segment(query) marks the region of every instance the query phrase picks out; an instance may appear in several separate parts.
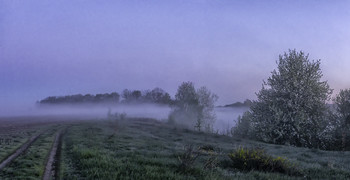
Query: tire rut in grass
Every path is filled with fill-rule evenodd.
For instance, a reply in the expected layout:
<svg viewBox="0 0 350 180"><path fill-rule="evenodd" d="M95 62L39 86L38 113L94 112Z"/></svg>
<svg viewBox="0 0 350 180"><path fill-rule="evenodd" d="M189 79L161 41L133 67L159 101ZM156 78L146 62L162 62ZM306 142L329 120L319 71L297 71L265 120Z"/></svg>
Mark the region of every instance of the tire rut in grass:
<svg viewBox="0 0 350 180"><path fill-rule="evenodd" d="M60 154L60 150L62 142L61 143L62 138L62 134L63 136L65 130L61 129L56 133L56 135L55 140L52 147L46 164L45 169L43 176L43 180L55 179L58 177L58 173Z"/></svg>
<svg viewBox="0 0 350 180"><path fill-rule="evenodd" d="M8 157L2 162L0 164L0 170L7 166L9 164L20 155L26 151L38 138L38 137L44 133L45 132L42 132L30 138L26 143L21 146L12 154Z"/></svg>

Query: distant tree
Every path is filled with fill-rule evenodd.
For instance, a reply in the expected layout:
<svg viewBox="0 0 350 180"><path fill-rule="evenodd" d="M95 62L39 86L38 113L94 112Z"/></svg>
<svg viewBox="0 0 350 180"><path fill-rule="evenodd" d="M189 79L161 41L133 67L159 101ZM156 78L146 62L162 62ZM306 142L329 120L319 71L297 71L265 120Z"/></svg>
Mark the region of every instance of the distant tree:
<svg viewBox="0 0 350 180"><path fill-rule="evenodd" d="M67 97L67 101L69 101L71 103L79 103L83 102L83 98L84 96L80 94L76 94L76 95L69 96Z"/></svg>
<svg viewBox="0 0 350 180"><path fill-rule="evenodd" d="M120 95L116 92L114 92L110 94L108 100L109 98L111 102L113 102L118 103L120 98Z"/></svg>
<svg viewBox="0 0 350 180"><path fill-rule="evenodd" d="M84 95L83 99L85 103L91 103L93 101L94 97L94 96L90 94L85 94L87 95Z"/></svg>
<svg viewBox="0 0 350 180"><path fill-rule="evenodd" d="M137 90L134 90L131 94L133 102L134 101L138 101L140 98L142 94L141 95L141 91Z"/></svg>
<svg viewBox="0 0 350 180"><path fill-rule="evenodd" d="M70 104L93 103L119 103L121 97L123 98L122 103L144 103L167 104L169 105L173 103L173 101L168 93L163 90L159 88L156 88L151 91L148 90L143 92L139 90L133 90L133 91L126 89L121 93L121 95L116 92L100 94L93 95L89 94L84 95L78 94L74 95L58 96L51 96L39 101L40 104Z"/></svg>
<svg viewBox="0 0 350 180"><path fill-rule="evenodd" d="M54 103L55 102L57 98L54 96L50 96L44 99L39 101L40 105L41 104L49 103L47 104L51 103Z"/></svg>
<svg viewBox="0 0 350 180"><path fill-rule="evenodd" d="M162 89L160 88L154 88L152 91L148 91L145 96L146 96L146 99L151 102L161 104L171 104L172 101L170 95Z"/></svg>
<svg viewBox="0 0 350 180"><path fill-rule="evenodd" d="M142 99L143 100L142 96L142 92L139 90L135 90L131 91L127 89L125 89L124 91L123 89L122 96L124 100L123 102L128 103L132 103L130 102L137 103L135 102L141 103Z"/></svg>
<svg viewBox="0 0 350 180"><path fill-rule="evenodd" d="M185 111L191 111L193 107L194 108L197 107L199 103L198 97L196 93L196 91L192 82L183 82L179 87L175 96L176 103L178 107Z"/></svg>
<svg viewBox="0 0 350 180"><path fill-rule="evenodd" d="M223 107L250 107L251 106L253 102L251 100L247 99L242 103L243 102L238 102L231 104L226 105Z"/></svg>
<svg viewBox="0 0 350 180"><path fill-rule="evenodd" d="M197 119L197 126L201 124L204 125L205 130L208 132L213 132L213 123L214 125L216 119L216 115L214 110L215 106L215 102L218 100L218 96L215 94L214 94L205 87L203 86L197 90L197 97L198 97L200 113L198 118ZM199 128L201 127L200 125Z"/></svg>
<svg viewBox="0 0 350 180"><path fill-rule="evenodd" d="M334 101L336 106L337 124L336 123L337 128L341 134L341 136L342 150L346 150L350 145L349 138L348 138L350 135L350 89L346 89L344 90L340 90L339 94L335 97Z"/></svg>
<svg viewBox="0 0 350 180"><path fill-rule="evenodd" d="M168 94L170 93L166 93L162 95L164 96L161 97L161 100L160 98L158 102L164 104L170 104L168 105L172 104L173 101L172 100L170 95Z"/></svg>
<svg viewBox="0 0 350 180"><path fill-rule="evenodd" d="M203 127L208 131L212 131L213 127L212 127L216 117L214 110L214 104L217 100L218 96L212 93L205 87L200 88L196 91L193 82L183 82L179 87L175 96L175 104L172 111L170 115L170 120L174 120L174 121L189 125L196 128L197 130L201 131Z"/></svg>
<svg viewBox="0 0 350 180"><path fill-rule="evenodd" d="M126 89L124 89L122 93L122 99L123 97L124 101L128 101L130 99L131 95L131 94L130 90Z"/></svg>
<svg viewBox="0 0 350 180"><path fill-rule="evenodd" d="M243 102L244 106L249 107L254 103L250 100L248 99L247 99Z"/></svg>
<svg viewBox="0 0 350 180"><path fill-rule="evenodd" d="M178 88L177 92L175 96L175 103L169 116L169 121L173 121L179 123L194 127L197 120L199 116L200 109L199 108L199 101L196 92L195 88L192 82L183 82Z"/></svg>
<svg viewBox="0 0 350 180"><path fill-rule="evenodd" d="M272 76L268 78L267 82L264 82L261 90L257 94L258 100L253 103L250 111L251 127L254 132L256 138L263 141L280 144L289 144L297 146L312 147L317 148L322 145L322 134L327 124L326 115L327 109L326 102L330 97L332 91L326 81L321 81L322 75L320 67L320 60L312 61L302 51L298 52L295 50L289 50L289 53L285 53L284 56L280 55L277 70L272 71Z"/></svg>
<svg viewBox="0 0 350 180"><path fill-rule="evenodd" d="M95 102L102 102L104 99L104 95L102 94L96 94L95 98Z"/></svg>
<svg viewBox="0 0 350 180"><path fill-rule="evenodd" d="M109 93L101 94L96 94L96 96L94 95L88 94L84 95L78 94L74 95L58 96L50 96L38 102L41 104L73 104L92 103L118 103L119 101L120 96L118 93L114 92L115 93L107 94Z"/></svg>

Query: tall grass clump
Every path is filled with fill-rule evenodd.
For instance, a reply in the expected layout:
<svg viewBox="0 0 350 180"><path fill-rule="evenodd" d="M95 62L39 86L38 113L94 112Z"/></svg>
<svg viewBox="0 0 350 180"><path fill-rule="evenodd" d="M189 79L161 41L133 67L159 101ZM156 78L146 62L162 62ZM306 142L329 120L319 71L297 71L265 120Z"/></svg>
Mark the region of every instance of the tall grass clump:
<svg viewBox="0 0 350 180"><path fill-rule="evenodd" d="M193 170L196 159L199 157L199 153L194 149L193 145L190 145L185 148L185 152L177 157L180 163L178 167L178 171L181 172L188 172L192 170Z"/></svg>
<svg viewBox="0 0 350 180"><path fill-rule="evenodd" d="M244 171L249 171L253 170L265 172L275 172L290 175L294 175L298 176L302 173L298 170L296 168L293 164L289 162L286 158L280 157L275 158L269 155L262 149L257 148L251 149L240 147L233 152L228 155L232 162L231 166L234 168Z"/></svg>

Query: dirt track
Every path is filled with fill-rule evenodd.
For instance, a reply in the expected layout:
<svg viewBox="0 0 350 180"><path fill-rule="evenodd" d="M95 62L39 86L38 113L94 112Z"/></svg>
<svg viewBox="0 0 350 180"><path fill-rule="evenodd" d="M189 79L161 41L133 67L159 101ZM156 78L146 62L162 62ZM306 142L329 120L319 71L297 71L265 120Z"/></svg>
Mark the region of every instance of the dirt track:
<svg viewBox="0 0 350 180"><path fill-rule="evenodd" d="M34 136L27 141L29 142L27 142L20 147L20 148L16 150L16 152L11 155L0 164L0 170L4 168L7 165L21 154L27 150L30 146L43 132L39 134Z"/></svg>
<svg viewBox="0 0 350 180"><path fill-rule="evenodd" d="M62 134L63 130L62 129L57 132L54 143L51 150L46 164L45 171L43 176L43 180L47 180L52 179L55 173L55 170L54 165L56 160L57 150L59 147Z"/></svg>
<svg viewBox="0 0 350 180"><path fill-rule="evenodd" d="M89 119L84 116L79 117L77 116L28 116L24 117L0 117L0 137L3 136L18 135L16 134L22 133L29 134L26 132L36 132L36 135L32 135L29 140L23 144L12 153L7 155L9 156L1 162L0 160L0 172L11 164L10 163L26 152L40 136L49 130L53 128L61 127L56 133L56 135L50 151L46 161L46 165L43 170L42 179L54 179L58 177L60 159L61 137L64 133L67 126L65 125L81 124L79 123L89 121L92 119Z"/></svg>

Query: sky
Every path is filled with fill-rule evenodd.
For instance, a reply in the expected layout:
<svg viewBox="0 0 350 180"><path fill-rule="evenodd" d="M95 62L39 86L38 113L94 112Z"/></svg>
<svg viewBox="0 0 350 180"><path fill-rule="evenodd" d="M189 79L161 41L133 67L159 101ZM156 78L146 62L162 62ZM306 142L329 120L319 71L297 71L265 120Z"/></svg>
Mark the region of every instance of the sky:
<svg viewBox="0 0 350 180"><path fill-rule="evenodd" d="M34 104L38 100L51 96L76 94L121 92L124 88L145 90L160 87L174 96L179 85L185 81L193 81L196 87L205 86L219 96L218 105L257 98L255 94L261 89L262 82L268 78L276 65L279 55L291 49L301 50L309 54L311 59L321 59L321 67L324 75L323 80L327 80L336 94L339 89L350 88L350 1L300 0L280 0L276 1L252 0L152 0L145 1L137 0L103 0L99 1L89 0L26 1L22 0L0 0L0 105Z"/></svg>

